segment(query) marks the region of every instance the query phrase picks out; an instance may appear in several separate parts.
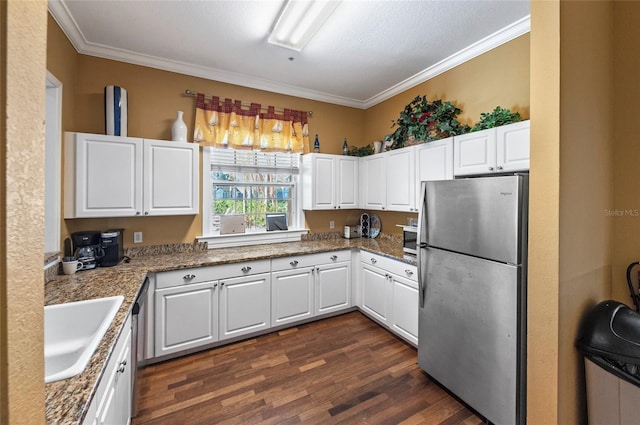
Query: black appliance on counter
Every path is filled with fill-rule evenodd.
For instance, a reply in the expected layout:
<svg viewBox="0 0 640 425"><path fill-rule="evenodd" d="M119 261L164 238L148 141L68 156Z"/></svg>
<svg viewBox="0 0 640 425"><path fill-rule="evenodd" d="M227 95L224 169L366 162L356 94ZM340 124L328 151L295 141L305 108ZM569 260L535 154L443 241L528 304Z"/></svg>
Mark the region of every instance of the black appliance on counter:
<svg viewBox="0 0 640 425"><path fill-rule="evenodd" d="M72 248L73 256L83 265L79 270L87 270L94 269L98 264L100 260L104 255L100 242L101 238L101 231L84 231L82 232L75 232L71 234Z"/></svg>
<svg viewBox="0 0 640 425"><path fill-rule="evenodd" d="M102 267L107 267L114 266L120 263L124 257L123 237L124 229L113 229L102 232L100 235L100 246L104 253L104 256L100 259L99 264Z"/></svg>

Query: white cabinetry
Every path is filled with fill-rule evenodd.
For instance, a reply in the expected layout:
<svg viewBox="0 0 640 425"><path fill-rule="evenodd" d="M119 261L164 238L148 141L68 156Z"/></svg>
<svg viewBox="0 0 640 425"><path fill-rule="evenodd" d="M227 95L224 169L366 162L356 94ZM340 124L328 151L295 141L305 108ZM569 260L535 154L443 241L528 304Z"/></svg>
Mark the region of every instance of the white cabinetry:
<svg viewBox="0 0 640 425"><path fill-rule="evenodd" d="M366 209L411 212L417 212L415 198L416 188L414 149L410 148L405 148L362 158L361 167L362 167L361 176L362 183L361 188L362 193L361 206Z"/></svg>
<svg viewBox="0 0 640 425"><path fill-rule="evenodd" d="M529 170L530 121L529 120L454 137L454 172L455 176L522 171Z"/></svg>
<svg viewBox="0 0 640 425"><path fill-rule="evenodd" d="M220 339L225 339L271 328L270 315L270 273L261 273L253 275L220 280Z"/></svg>
<svg viewBox="0 0 640 425"><path fill-rule="evenodd" d="M415 166L414 151L412 148L406 148L391 151L385 154L386 184L383 186L386 191L386 209L394 211L413 212L417 212L415 198L416 188Z"/></svg>
<svg viewBox="0 0 640 425"><path fill-rule="evenodd" d="M363 312L399 336L416 345L418 341L418 290L416 266L408 264L382 256L362 251L361 256L361 271L360 275L361 293L360 307Z"/></svg>
<svg viewBox="0 0 640 425"><path fill-rule="evenodd" d="M361 203L361 207L366 209L381 210L386 209L386 198L387 190L385 160L384 154L377 154L361 158L361 194L362 198Z"/></svg>
<svg viewBox="0 0 640 425"><path fill-rule="evenodd" d="M96 394L89 408L83 424L100 425L122 424L126 425L130 423L132 394L131 389L132 370L131 351L131 316L129 316L122 328L122 332L117 341L111 357L104 370L102 379L97 389Z"/></svg>
<svg viewBox="0 0 640 425"><path fill-rule="evenodd" d="M199 177L198 146L193 144L151 140L146 139L79 133L66 133L65 146L65 218L102 217L119 217L149 215L164 215L197 214L199 207Z"/></svg>
<svg viewBox="0 0 640 425"><path fill-rule="evenodd" d="M176 270L154 274L153 280L155 289L154 298L153 355L150 357L158 357L208 345L220 340L270 328L270 264L269 260L215 266Z"/></svg>
<svg viewBox="0 0 640 425"><path fill-rule="evenodd" d="M168 288L156 289L155 294L155 355L159 356L185 350L218 341L218 283L214 281L186 284Z"/></svg>
<svg viewBox="0 0 640 425"><path fill-rule="evenodd" d="M340 311L351 306L351 271L350 264L351 254L349 250L289 257L272 260L272 294L271 298L272 326L276 326L296 322L319 315Z"/></svg>
<svg viewBox="0 0 640 425"><path fill-rule="evenodd" d="M303 156L303 169L302 173L303 185L303 210L350 209L358 208L358 157L311 153Z"/></svg>

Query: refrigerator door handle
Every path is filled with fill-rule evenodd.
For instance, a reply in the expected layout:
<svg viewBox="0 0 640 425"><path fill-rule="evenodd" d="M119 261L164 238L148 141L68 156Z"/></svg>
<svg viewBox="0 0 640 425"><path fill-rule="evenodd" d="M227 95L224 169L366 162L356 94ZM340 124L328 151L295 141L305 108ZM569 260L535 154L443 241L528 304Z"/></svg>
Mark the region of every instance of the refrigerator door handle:
<svg viewBox="0 0 640 425"><path fill-rule="evenodd" d="M418 281L419 303L420 308L424 308L426 286L427 256L426 250L428 249L427 238L427 212L426 203L427 199L426 192L426 182L421 182L421 186L418 222L417 261Z"/></svg>

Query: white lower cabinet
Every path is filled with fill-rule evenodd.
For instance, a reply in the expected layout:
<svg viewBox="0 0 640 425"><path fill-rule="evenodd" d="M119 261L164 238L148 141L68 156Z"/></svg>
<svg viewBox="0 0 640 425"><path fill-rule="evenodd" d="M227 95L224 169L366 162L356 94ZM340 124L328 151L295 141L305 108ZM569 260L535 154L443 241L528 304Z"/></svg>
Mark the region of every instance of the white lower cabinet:
<svg viewBox="0 0 640 425"><path fill-rule="evenodd" d="M155 355L159 356L189 349L214 342L218 340L218 283L212 281L159 289L155 290Z"/></svg>
<svg viewBox="0 0 640 425"><path fill-rule="evenodd" d="M388 272L376 267L363 263L361 271L362 293L362 309L379 321L386 324L389 322L389 315L391 308L391 287L389 283L389 276Z"/></svg>
<svg viewBox="0 0 640 425"><path fill-rule="evenodd" d="M418 294L417 271L416 266L408 264L382 256L363 252L361 259L360 278L361 292L360 307L363 312L399 336L416 345L418 341Z"/></svg>
<svg viewBox="0 0 640 425"><path fill-rule="evenodd" d="M83 422L86 425L108 425L119 424L126 425L130 423L131 417L132 383L131 334L131 316L129 316L124 324L122 332L117 341L112 355L106 366L100 383Z"/></svg>
<svg viewBox="0 0 640 425"><path fill-rule="evenodd" d="M336 312L351 307L351 252L347 250L282 258L272 260L272 292L271 296L272 326L276 326L296 322L316 316Z"/></svg>
<svg viewBox="0 0 640 425"><path fill-rule="evenodd" d="M271 321L272 319L272 326L277 326L295 322L309 318L314 316L315 312L314 302L315 298L314 287L314 267L304 267L300 269L285 270L272 272Z"/></svg>
<svg viewBox="0 0 640 425"><path fill-rule="evenodd" d="M271 328L270 313L270 272L254 275L220 280L220 340Z"/></svg>
<svg viewBox="0 0 640 425"><path fill-rule="evenodd" d="M418 341L418 322L419 304L418 285L417 281L402 277L394 274L390 274L392 308L389 315L391 319L389 325L392 331L417 345Z"/></svg>
<svg viewBox="0 0 640 425"><path fill-rule="evenodd" d="M339 311L347 308L351 306L351 294L350 279L351 273L350 262L341 262L343 263L328 264L317 266L315 271L316 275L316 315L324 314Z"/></svg>

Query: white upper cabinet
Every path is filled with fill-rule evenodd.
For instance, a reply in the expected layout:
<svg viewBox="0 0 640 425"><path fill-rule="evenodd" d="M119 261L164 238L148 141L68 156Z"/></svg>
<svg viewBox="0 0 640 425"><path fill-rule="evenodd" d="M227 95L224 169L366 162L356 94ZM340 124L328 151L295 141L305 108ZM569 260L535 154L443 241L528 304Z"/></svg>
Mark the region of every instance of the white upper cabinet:
<svg viewBox="0 0 640 425"><path fill-rule="evenodd" d="M520 122L496 128L497 154L497 172L508 172L529 170L530 166L530 120Z"/></svg>
<svg viewBox="0 0 640 425"><path fill-rule="evenodd" d="M66 133L65 146L65 218L104 217L123 217L149 215L162 215L197 214L199 207L199 179L198 146L194 144L160 141L136 138L78 133Z"/></svg>
<svg viewBox="0 0 640 425"><path fill-rule="evenodd" d="M385 157L383 153L362 158L361 167L361 180L362 184L360 185L362 198L361 203L361 207L367 209L382 210L386 209L386 176Z"/></svg>
<svg viewBox="0 0 640 425"><path fill-rule="evenodd" d="M303 192L303 210L353 209L358 207L358 158L354 157L326 154L311 153L303 156L302 178Z"/></svg>
<svg viewBox="0 0 640 425"><path fill-rule="evenodd" d="M385 183L386 195L386 209L394 211L413 212L417 212L415 199L416 185L414 150L410 148L404 149L394 150L384 154L385 158L386 179Z"/></svg>
<svg viewBox="0 0 640 425"><path fill-rule="evenodd" d="M144 140L144 180L143 201L145 215L180 215L197 214L199 206L199 177L198 146L194 144L149 140Z"/></svg>
<svg viewBox="0 0 640 425"><path fill-rule="evenodd" d="M443 180L449 180L453 179L453 137L448 138L421 144L415 147L416 172L417 182Z"/></svg>
<svg viewBox="0 0 640 425"><path fill-rule="evenodd" d="M521 171L529 170L529 132L530 122L529 120L454 137L454 176Z"/></svg>

